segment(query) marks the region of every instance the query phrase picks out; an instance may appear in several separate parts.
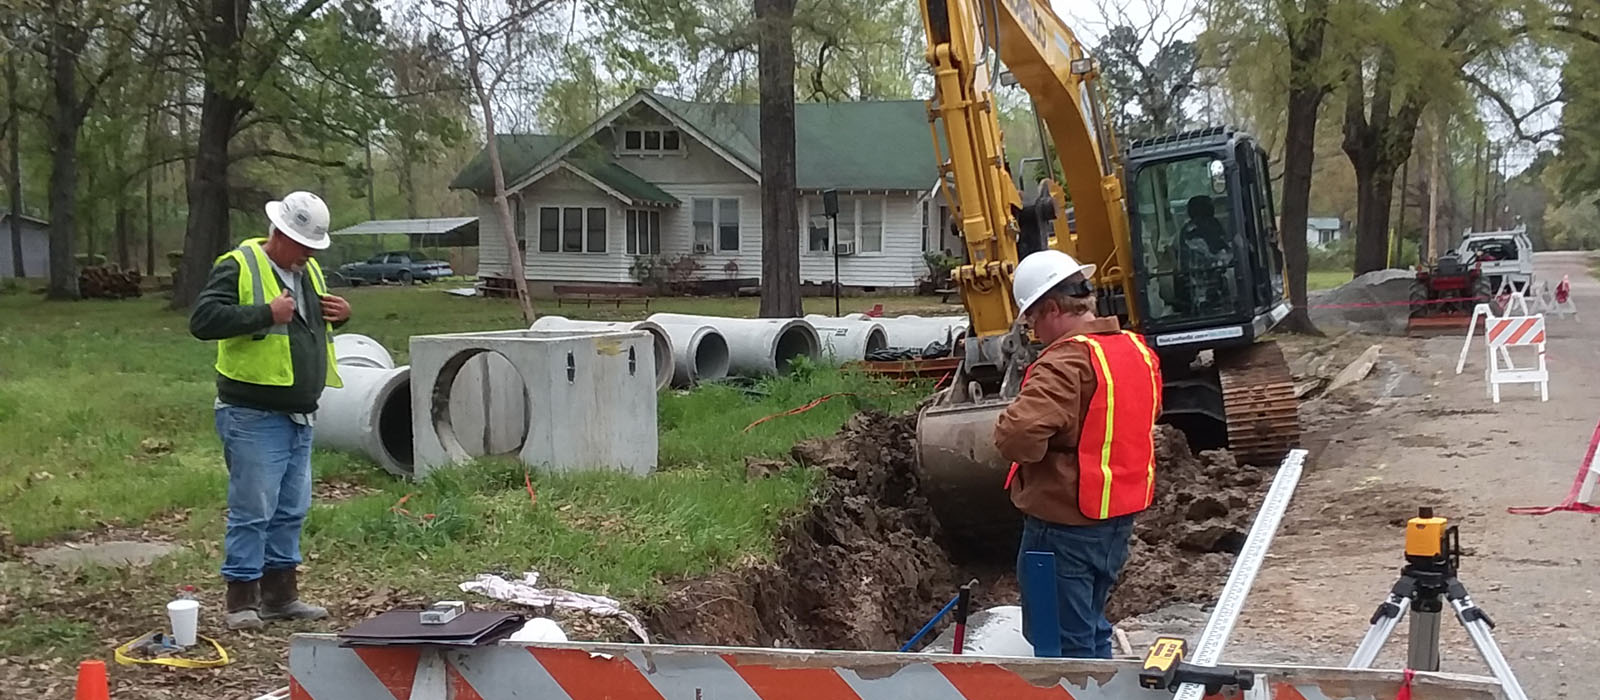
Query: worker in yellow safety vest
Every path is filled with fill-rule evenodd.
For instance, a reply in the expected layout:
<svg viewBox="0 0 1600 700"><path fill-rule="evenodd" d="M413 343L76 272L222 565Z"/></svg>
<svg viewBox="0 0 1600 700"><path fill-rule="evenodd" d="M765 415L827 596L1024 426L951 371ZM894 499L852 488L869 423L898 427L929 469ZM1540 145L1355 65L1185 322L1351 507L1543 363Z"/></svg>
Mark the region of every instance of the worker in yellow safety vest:
<svg viewBox="0 0 1600 700"><path fill-rule="evenodd" d="M300 531L311 502L311 452L314 417L324 387L341 387L331 335L351 317L347 300L329 293L321 269L312 255L329 247L329 210L320 197L299 190L265 206L270 225L267 237L249 239L216 259L207 283L190 312L190 333L198 339L217 341L215 421L229 475L227 520L221 573L227 587L224 624L232 630L258 629L273 619L317 619L327 616L326 609L299 600L296 569L301 562Z"/></svg>
<svg viewBox="0 0 1600 700"><path fill-rule="evenodd" d="M1115 317L1097 318L1091 281L1096 266L1079 263L1067 254L1053 249L1033 253L1017 264L1012 289L1025 321L1045 347L1027 371L1017 399L998 417L994 437L1001 455L1014 462L1005 484L1014 505L1025 515L1018 557L1020 579L1024 552L1041 551L1054 554L1059 630L1029 630L1026 611L1034 601L1023 595L1024 634L1037 649L1042 635L1059 634L1063 656L1074 658L1111 658L1111 627L1103 610L1127 556L1134 515L1151 505L1155 480L1153 427L1160 410L1161 384L1159 360L1137 335L1122 330Z"/></svg>

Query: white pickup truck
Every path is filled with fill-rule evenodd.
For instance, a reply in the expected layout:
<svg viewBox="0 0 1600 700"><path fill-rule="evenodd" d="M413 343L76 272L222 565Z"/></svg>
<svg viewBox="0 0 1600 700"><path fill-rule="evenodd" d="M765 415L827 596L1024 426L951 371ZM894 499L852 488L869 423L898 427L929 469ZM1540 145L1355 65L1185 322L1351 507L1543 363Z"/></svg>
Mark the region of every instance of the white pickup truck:
<svg viewBox="0 0 1600 700"><path fill-rule="evenodd" d="M1518 289L1525 289L1533 281L1533 247L1523 227L1511 230L1465 233L1456 251L1462 262L1476 261L1481 264L1481 275L1489 284L1490 289L1498 293L1507 280Z"/></svg>

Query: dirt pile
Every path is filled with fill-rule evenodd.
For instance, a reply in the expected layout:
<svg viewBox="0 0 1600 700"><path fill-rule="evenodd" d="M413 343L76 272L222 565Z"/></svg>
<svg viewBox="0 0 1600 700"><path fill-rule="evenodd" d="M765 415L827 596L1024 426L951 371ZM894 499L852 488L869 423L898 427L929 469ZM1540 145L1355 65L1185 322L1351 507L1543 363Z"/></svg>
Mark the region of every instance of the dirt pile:
<svg viewBox="0 0 1600 700"><path fill-rule="evenodd" d="M735 570L679 584L648 616L648 626L664 641L676 643L879 650L896 649L947 601L960 583L975 575L980 581L980 607L1018 603L1014 573L1015 542L995 542L995 560L977 571L957 568L938 544L939 525L920 492L915 468L914 417L863 413L852 418L837 436L796 445L791 456L797 462L826 471L821 494L811 508L780 529L777 563L752 563ZM1180 602L1210 603L1224 584L1236 553L1242 546L1269 478L1262 470L1237 464L1225 450L1193 455L1179 430L1161 425L1156 434L1158 480L1154 505L1138 517L1128 560L1107 612L1113 621ZM751 479L771 472L776 464L751 464ZM1018 517L1013 510L997 517Z"/></svg>
<svg viewBox="0 0 1600 700"><path fill-rule="evenodd" d="M1308 296L1311 318L1318 327L1327 330L1347 328L1361 332L1388 335L1405 335L1410 310L1409 303L1416 274L1413 270L1385 269L1368 272L1334 289L1315 292Z"/></svg>
<svg viewBox="0 0 1600 700"><path fill-rule="evenodd" d="M1181 432L1169 426L1158 426L1155 437L1157 456L1157 484L1153 506L1137 516L1127 563L1109 602L1107 614L1113 622L1180 602L1211 603L1222 589L1237 553L1242 547L1269 482L1270 474L1250 466L1237 464L1229 452L1222 450L1206 451L1197 456L1191 452Z"/></svg>
<svg viewBox="0 0 1600 700"><path fill-rule="evenodd" d="M776 564L757 564L679 585L650 616L647 624L666 642L876 650L895 649L907 639L954 593L956 585L952 564L934 540L938 527L919 489L915 472L914 415L890 416L870 412L858 414L833 438L805 441L794 448L791 456L796 462L823 470L827 474L816 503L780 530Z"/></svg>

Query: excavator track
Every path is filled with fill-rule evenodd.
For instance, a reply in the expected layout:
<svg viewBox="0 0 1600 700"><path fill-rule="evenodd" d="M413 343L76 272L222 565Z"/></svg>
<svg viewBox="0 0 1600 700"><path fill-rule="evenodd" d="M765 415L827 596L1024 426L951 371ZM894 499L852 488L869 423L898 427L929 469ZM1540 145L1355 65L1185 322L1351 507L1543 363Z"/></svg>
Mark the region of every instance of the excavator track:
<svg viewBox="0 0 1600 700"><path fill-rule="evenodd" d="M1260 465L1276 465L1292 449L1300 445L1301 430L1292 374L1279 346L1273 342L1259 342L1245 348L1217 352L1217 365L1226 416L1229 448L1239 462Z"/></svg>

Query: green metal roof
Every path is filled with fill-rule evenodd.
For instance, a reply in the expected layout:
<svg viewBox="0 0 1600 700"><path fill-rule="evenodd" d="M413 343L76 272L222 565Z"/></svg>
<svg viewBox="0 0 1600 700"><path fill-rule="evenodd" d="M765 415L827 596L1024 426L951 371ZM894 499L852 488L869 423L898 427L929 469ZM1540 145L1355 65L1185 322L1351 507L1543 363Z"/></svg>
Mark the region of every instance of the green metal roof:
<svg viewBox="0 0 1600 700"><path fill-rule="evenodd" d="M568 142L568 137L536 134L497 134L496 142L504 178L508 185L526 175L530 169ZM487 155L487 149L483 149L459 172L449 185L449 189L463 189L486 191L493 189L493 178Z"/></svg>
<svg viewBox="0 0 1600 700"><path fill-rule="evenodd" d="M797 186L803 189L897 189L920 190L930 188L938 176L925 103L919 100L799 103L796 107ZM758 104L704 103L689 102L651 93L658 102L755 171L760 169Z"/></svg>
<svg viewBox="0 0 1600 700"><path fill-rule="evenodd" d="M937 178L937 166L924 102L919 100L803 103L796 105L797 186L802 189L877 189L922 190L931 187ZM760 170L759 133L759 105L691 102L647 92L644 96L683 122L750 170ZM497 136L507 184L527 176L534 167L568 145L569 137L524 134ZM567 161L627 196L651 202L674 204L679 200L607 158L584 155ZM451 189L488 190L493 186L485 156L481 151L451 182Z"/></svg>
<svg viewBox="0 0 1600 700"><path fill-rule="evenodd" d="M646 180L613 162L591 162L572 163L572 164L636 203L649 203L665 205L677 205L681 203L678 199Z"/></svg>

